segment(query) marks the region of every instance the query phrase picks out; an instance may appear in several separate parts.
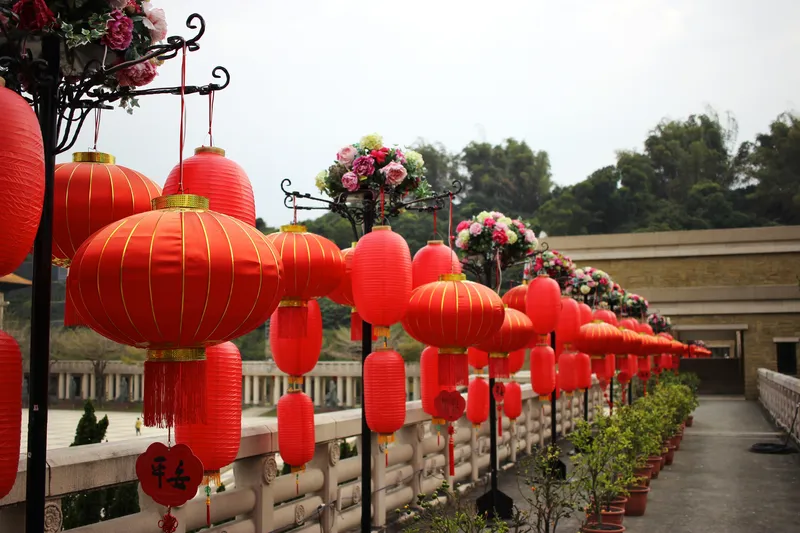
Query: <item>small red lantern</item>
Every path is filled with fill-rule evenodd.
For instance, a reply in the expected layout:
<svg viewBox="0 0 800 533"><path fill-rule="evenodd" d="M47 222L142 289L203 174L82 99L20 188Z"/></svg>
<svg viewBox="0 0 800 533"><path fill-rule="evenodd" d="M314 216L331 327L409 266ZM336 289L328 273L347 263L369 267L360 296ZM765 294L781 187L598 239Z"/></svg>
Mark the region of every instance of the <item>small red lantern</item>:
<svg viewBox="0 0 800 533"><path fill-rule="evenodd" d="M14 338L0 330L0 499L7 495L15 485L19 463L21 424L23 370L22 356L19 345Z"/></svg>
<svg viewBox="0 0 800 533"><path fill-rule="evenodd" d="M491 378L505 378L509 376L509 367L508 360L510 352L523 348L527 345L534 334L530 319L524 313L508 307L505 311L503 325L491 337L478 344L478 348L489 353L489 372Z"/></svg>
<svg viewBox="0 0 800 533"><path fill-rule="evenodd" d="M505 392L503 406L503 410L506 417L510 419L512 423L522 415L522 393L520 384L514 381L505 384Z"/></svg>
<svg viewBox="0 0 800 533"><path fill-rule="evenodd" d="M2 231L0 237L0 277L13 273L31 251L40 221L43 204L45 181L44 151L41 131L36 115L28 103L20 95L6 88L4 81L0 81L0 107L3 111L3 124L0 130L0 146L2 150L2 161L0 165L0 227Z"/></svg>
<svg viewBox="0 0 800 533"><path fill-rule="evenodd" d="M169 448L161 442L155 442L150 445L145 452L138 457L135 464L135 470L143 491L157 503L166 507L180 506L196 496L198 487L203 479L203 465L186 444L178 444Z"/></svg>
<svg viewBox="0 0 800 533"><path fill-rule="evenodd" d="M468 356L468 360L469 366L476 370L478 373L482 372L482 369L488 366L489 362L489 353L474 347L469 347L467 351Z"/></svg>
<svg viewBox="0 0 800 533"><path fill-rule="evenodd" d="M489 394L490 394L488 382L482 378L478 377L470 380L468 390L466 412L466 416L476 430L477 428L488 419L489 411Z"/></svg>
<svg viewBox="0 0 800 533"><path fill-rule="evenodd" d="M509 374L512 378L517 373L521 371L525 363L526 349L522 348L523 349L516 350L509 353L508 362L508 367Z"/></svg>
<svg viewBox="0 0 800 533"><path fill-rule="evenodd" d="M540 401L548 400L555 387L556 381L555 354L551 347L547 344L542 343L534 347L531 351L530 375L532 387L534 391L539 397Z"/></svg>
<svg viewBox="0 0 800 533"><path fill-rule="evenodd" d="M509 308L514 309L523 313L527 313L527 302L528 284L527 280L524 280L521 285L518 285L512 288L505 293L502 298L504 304Z"/></svg>
<svg viewBox="0 0 800 533"><path fill-rule="evenodd" d="M577 390L586 390L592 387L592 366L590 357L586 354L582 352L575 353L575 369Z"/></svg>
<svg viewBox="0 0 800 533"><path fill-rule="evenodd" d="M315 433L314 408L312 400L300 390L292 388L281 397L277 407L279 452L283 461L291 467L291 471L296 474L305 469L305 465L313 459L315 446Z"/></svg>
<svg viewBox="0 0 800 533"><path fill-rule="evenodd" d="M615 375L616 371L616 361L615 354L606 354L605 359L605 375L608 376L608 380L612 380Z"/></svg>
<svg viewBox="0 0 800 533"><path fill-rule="evenodd" d="M560 317L556 326L556 336L557 342L563 343L566 348L570 349L573 343L577 342L580 333L582 320L581 311L576 301L569 297L561 297L561 312Z"/></svg>
<svg viewBox="0 0 800 533"><path fill-rule="evenodd" d="M526 312L532 322L534 331L540 335L545 335L554 331L559 320L562 306L561 297L561 291L558 282L546 275L539 275L529 284L526 299Z"/></svg>
<svg viewBox="0 0 800 533"><path fill-rule="evenodd" d="M266 237L273 245L282 259L285 272L283 284L285 290L278 309L280 317L277 334L283 338L304 336L306 332L308 300L326 296L338 288L345 273L345 266L340 249L327 238L308 232L305 226L293 224L280 227L280 232L271 234Z"/></svg>
<svg viewBox="0 0 800 533"><path fill-rule="evenodd" d="M345 266L344 274L339 285L333 292L329 293L327 297L334 302L340 305L346 306L351 308L351 341L362 341L362 320L355 307L352 288L352 270L354 254L357 243L353 242L349 248L341 250L342 256ZM373 340L377 340L377 336L373 331Z"/></svg>
<svg viewBox="0 0 800 533"><path fill-rule="evenodd" d="M462 272L461 265L456 254L449 247L444 245L442 240L427 241L427 245L418 250L414 256L412 262L412 288L416 288L422 285L438 281L440 275L445 274L458 274Z"/></svg>
<svg viewBox="0 0 800 533"><path fill-rule="evenodd" d="M317 364L321 351L323 339L323 328L321 311L318 302L313 299L308 301L307 307L308 311L307 315L306 334L300 337L287 337L283 338L277 333L280 329L280 321L286 317L276 310L270 319L269 342L273 357L278 368L283 372L289 375L290 384L302 384L303 380L302 376L310 372Z"/></svg>
<svg viewBox="0 0 800 533"><path fill-rule="evenodd" d="M559 384L560 389L570 395L578 388L578 380L576 352L567 351L559 355L558 362Z"/></svg>
<svg viewBox="0 0 800 533"><path fill-rule="evenodd" d="M387 444L394 441L394 432L402 428L405 422L406 406L406 381L405 364L400 354L395 351L387 349L383 349L374 352L367 356L363 370L364 392L364 405L367 423L370 429L378 434L378 443ZM385 449L388 462L388 445Z"/></svg>
<svg viewBox="0 0 800 533"><path fill-rule="evenodd" d="M450 388L467 382L468 368L467 348L478 344L491 337L503 324L505 313L501 298L493 291L482 285L466 281L464 274L449 274L440 277L440 281L419 287L412 292L403 324L405 331L413 338L425 344L439 347L439 383Z"/></svg>
<svg viewBox="0 0 800 533"><path fill-rule="evenodd" d="M225 150L217 147L203 146L195 149L195 155L183 160L183 169L177 164L170 173L164 186L164 195L183 194L191 194L209 198L211 210L227 215L253 227L256 225L256 214L254 196L251 183L245 171L235 162L225 157Z"/></svg>
<svg viewBox="0 0 800 533"><path fill-rule="evenodd" d="M651 366L651 356L640 356L638 359L638 367L637 374L640 379L644 381L649 380L652 371Z"/></svg>

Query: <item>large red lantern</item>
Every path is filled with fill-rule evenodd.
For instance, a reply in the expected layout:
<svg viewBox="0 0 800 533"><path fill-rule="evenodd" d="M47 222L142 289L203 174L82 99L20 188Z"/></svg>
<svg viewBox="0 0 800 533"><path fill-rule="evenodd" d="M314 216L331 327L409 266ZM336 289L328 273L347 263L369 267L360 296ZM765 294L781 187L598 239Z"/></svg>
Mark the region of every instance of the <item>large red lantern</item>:
<svg viewBox="0 0 800 533"><path fill-rule="evenodd" d="M488 419L489 411L489 396L490 392L488 383L485 379L478 377L469 381L466 411L466 416L473 426L476 429Z"/></svg>
<svg viewBox="0 0 800 533"><path fill-rule="evenodd" d="M488 287L467 281L463 274L448 274L440 277L440 281L419 287L412 292L403 326L408 335L422 343L439 347L439 384L450 387L467 383L468 375L467 347L479 344L492 336L503 325L505 310L500 297Z"/></svg>
<svg viewBox="0 0 800 533"><path fill-rule="evenodd" d="M595 320L580 327L579 335L576 341L576 348L594 357L601 357L606 353L615 351L621 337L621 333L616 327L601 321Z"/></svg>
<svg viewBox="0 0 800 533"><path fill-rule="evenodd" d="M313 299L308 301L307 307L308 311L307 315L306 334L300 337L287 337L283 338L277 333L280 328L281 315L276 309L270 320L269 342L273 357L278 368L284 373L289 375L290 384L301 384L303 380L302 376L312 370L318 362L322 347L323 331L322 316L318 302Z"/></svg>
<svg viewBox="0 0 800 533"><path fill-rule="evenodd" d="M354 302L363 320L373 326L375 335L388 337L390 326L402 320L406 313L412 289L411 257L408 245L405 240L388 226L377 226L360 240L355 253L352 273Z"/></svg>
<svg viewBox="0 0 800 533"><path fill-rule="evenodd" d="M442 240L427 241L427 245L418 250L414 256L412 262L412 288L416 288L422 285L438 281L439 276L443 274L458 274L462 272L461 265L456 254L447 246L445 246Z"/></svg>
<svg viewBox="0 0 800 533"><path fill-rule="evenodd" d="M561 312L560 317L556 326L556 341L564 344L568 348L577 341L580 334L582 321L581 312L577 302L571 298L567 297L562 297L561 302Z"/></svg>
<svg viewBox="0 0 800 533"><path fill-rule="evenodd" d="M387 349L372 352L366 359L364 366L364 405L367 423L370 429L378 434L378 443L387 444L394 441L394 432L402 428L405 422L406 406L406 380L405 365L401 355L395 351Z"/></svg>
<svg viewBox="0 0 800 533"><path fill-rule="evenodd" d="M79 315L90 328L113 341L149 350L145 366L144 425L172 427L175 423L202 422L205 405L205 348L240 337L262 324L275 309L282 294L283 267L276 250L259 231L235 219L209 211L207 199L190 195L159 197L153 202L157 210L133 215L103 228L81 245L73 259L67 289Z"/></svg>
<svg viewBox="0 0 800 533"><path fill-rule="evenodd" d="M575 372L577 389L582 390L588 390L592 385L592 364L589 355L581 352L575 353Z"/></svg>
<svg viewBox="0 0 800 533"><path fill-rule="evenodd" d="M36 115L27 102L20 95L6 88L4 81L0 81L0 106L3 116L0 132L0 145L2 152L0 163L0 234L0 277L13 273L31 251L40 222L44 193L44 155L41 131Z"/></svg>
<svg viewBox="0 0 800 533"><path fill-rule="evenodd" d="M253 227L256 225L255 201L251 183L245 171L235 162L225 157L225 150L217 147L203 146L195 149L195 155L183 160L183 168L177 164L170 173L164 186L164 195L183 194L191 194L206 197L210 202L210 209L237 219Z"/></svg>
<svg viewBox="0 0 800 533"><path fill-rule="evenodd" d="M0 499L7 495L13 487L16 480L19 462L21 423L23 368L21 351L19 346L13 337L0 330Z"/></svg>
<svg viewBox="0 0 800 533"><path fill-rule="evenodd" d="M545 335L555 330L561 313L561 291L558 282L546 275L539 275L529 284L526 299L526 312L532 322L534 331L540 335Z"/></svg>
<svg viewBox="0 0 800 533"><path fill-rule="evenodd" d="M515 381L510 382L505 384L505 390L503 406L503 411L506 417L510 419L512 423L522 415L522 393L520 384Z"/></svg>
<svg viewBox="0 0 800 533"><path fill-rule="evenodd" d="M469 366L476 370L479 373L481 373L483 368L487 367L489 363L489 356L488 352L479 349L475 347L469 347L467 351L468 356L468 360Z"/></svg>
<svg viewBox="0 0 800 533"><path fill-rule="evenodd" d="M540 401L547 400L550 396L555 388L556 380L555 355L553 349L547 344L543 343L535 346L531 351L530 375L532 387L534 391L539 397Z"/></svg>
<svg viewBox="0 0 800 533"><path fill-rule="evenodd" d="M504 304L510 308L525 313L527 312L526 305L528 289L528 283L525 279L522 284L514 287L507 291L502 297Z"/></svg>
<svg viewBox="0 0 800 533"><path fill-rule="evenodd" d="M283 283L284 293L279 305L280 325L277 332L280 337L303 337L306 333L305 328L307 323L308 301L312 299L326 296L338 288L345 273L345 266L340 249L327 238L308 232L305 226L294 224L281 227L280 232L271 234L266 237L273 245L282 259L285 272L285 278Z"/></svg>
<svg viewBox="0 0 800 533"><path fill-rule="evenodd" d="M478 348L489 353L489 372L491 378L505 378L509 376L509 366L508 361L510 352L524 348L530 341L534 334L530 319L524 313L508 307L505 311L503 324L492 336L477 345Z"/></svg>
<svg viewBox="0 0 800 533"><path fill-rule="evenodd" d="M298 473L305 469L305 465L313 459L315 447L315 426L313 401L301 390L292 388L280 398L277 408L278 428L278 440L279 450L282 460L291 467L292 473Z"/></svg>

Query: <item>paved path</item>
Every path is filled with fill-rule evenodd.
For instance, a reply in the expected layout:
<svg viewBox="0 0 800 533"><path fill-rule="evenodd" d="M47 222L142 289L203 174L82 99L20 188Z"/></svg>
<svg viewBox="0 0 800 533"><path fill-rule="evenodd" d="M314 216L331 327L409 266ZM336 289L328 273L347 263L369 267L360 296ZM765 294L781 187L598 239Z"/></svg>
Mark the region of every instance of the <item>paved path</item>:
<svg viewBox="0 0 800 533"><path fill-rule="evenodd" d="M663 470L658 479L652 481L646 514L642 517L625 517L624 524L628 533L800 533L800 454L786 455L762 455L749 452L750 446L757 442L782 442L776 430L766 419L757 403L735 399L703 397L696 412L693 427L687 429L674 463ZM510 471L501 475L500 488L517 501L517 505L526 508L514 472ZM558 530L569 533L578 530L573 519Z"/></svg>

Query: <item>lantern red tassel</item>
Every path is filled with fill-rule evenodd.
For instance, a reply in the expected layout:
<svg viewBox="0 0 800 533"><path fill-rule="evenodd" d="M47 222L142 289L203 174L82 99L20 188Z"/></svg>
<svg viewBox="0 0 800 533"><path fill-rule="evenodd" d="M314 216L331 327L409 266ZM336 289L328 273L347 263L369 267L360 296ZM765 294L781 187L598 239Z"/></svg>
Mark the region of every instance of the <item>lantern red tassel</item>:
<svg viewBox="0 0 800 533"><path fill-rule="evenodd" d="M412 261L412 288L416 288L425 284L438 281L439 276L445 274L458 274L462 272L461 265L456 254L440 240L427 241L427 245L416 252Z"/></svg>
<svg viewBox="0 0 800 533"><path fill-rule="evenodd" d="M177 423L206 423L206 392L207 380L205 354L203 350L195 349L184 349L182 350L156 350L148 352L148 358L144 364L144 369L143 420L146 427L172 427Z"/></svg>
<svg viewBox="0 0 800 533"><path fill-rule="evenodd" d="M488 382L484 379L479 377L471 380L468 388L466 417L476 429L488 419L489 409L489 396L490 392Z"/></svg>
<svg viewBox="0 0 800 533"><path fill-rule="evenodd" d="M5 87L4 81L0 81L0 108L3 116L0 134L0 217L0 277L13 273L31 251L40 221L44 195L44 153L41 131L36 115L27 102L21 96Z"/></svg>
<svg viewBox="0 0 800 533"><path fill-rule="evenodd" d="M323 330L322 316L318 302L312 299L308 301L307 312L306 335L299 337L281 337L278 332L282 318L278 312L273 313L270 323L269 342L273 357L278 368L289 376L298 377L310 372L318 362L322 346Z"/></svg>
<svg viewBox="0 0 800 533"><path fill-rule="evenodd" d="M546 275L539 275L529 284L526 299L526 312L532 323L534 331L540 335L546 335L555 330L558 323L561 311L561 291L558 282Z"/></svg>
<svg viewBox="0 0 800 533"><path fill-rule="evenodd" d="M364 366L364 405L367 423L370 429L379 434L379 442L387 444L393 441L392 434L402 428L405 422L406 406L406 383L405 364L400 354L393 350L383 349L372 353L367 357Z"/></svg>
<svg viewBox="0 0 800 533"><path fill-rule="evenodd" d="M530 377L534 392L539 396L540 401L548 400L556 385L556 379L555 356L554 352L550 346L546 344L538 344L531 351Z"/></svg>
<svg viewBox="0 0 800 533"><path fill-rule="evenodd" d="M277 408L278 428L279 426L278 438L279 452L284 462L289 465L294 473L302 471L307 463L313 459L315 446L314 406L312 400L305 394L298 389L291 389L279 399Z"/></svg>
<svg viewBox="0 0 800 533"><path fill-rule="evenodd" d="M506 416L508 418L513 422L522 415L522 393L520 385L516 381L512 381L505 384L505 392L503 405L503 409Z"/></svg>
<svg viewBox="0 0 800 533"><path fill-rule="evenodd" d="M455 475L455 463L454 452L455 448L454 437L455 430L452 424L448 424L448 429L449 439L448 444L449 466L449 473L451 477Z"/></svg>
<svg viewBox="0 0 800 533"><path fill-rule="evenodd" d="M13 337L0 330L0 499L7 495L15 484L19 462L21 426L22 391L23 373L22 355L19 346Z"/></svg>

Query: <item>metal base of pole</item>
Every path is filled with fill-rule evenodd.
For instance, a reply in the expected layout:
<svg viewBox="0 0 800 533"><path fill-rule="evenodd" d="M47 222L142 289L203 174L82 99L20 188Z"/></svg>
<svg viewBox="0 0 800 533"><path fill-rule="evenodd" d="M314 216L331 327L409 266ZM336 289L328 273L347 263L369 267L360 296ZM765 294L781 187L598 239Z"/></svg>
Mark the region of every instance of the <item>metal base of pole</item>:
<svg viewBox="0 0 800 533"><path fill-rule="evenodd" d="M479 514L487 515L490 519L498 518L504 520L512 519L513 514L513 499L501 492L498 487L498 476L497 465L498 461L497 450L498 445L497 438L498 429L497 406L494 396L495 378L489 377L489 418L490 440L490 490L477 499L476 503Z"/></svg>

